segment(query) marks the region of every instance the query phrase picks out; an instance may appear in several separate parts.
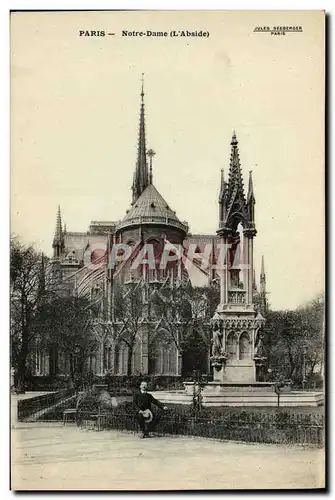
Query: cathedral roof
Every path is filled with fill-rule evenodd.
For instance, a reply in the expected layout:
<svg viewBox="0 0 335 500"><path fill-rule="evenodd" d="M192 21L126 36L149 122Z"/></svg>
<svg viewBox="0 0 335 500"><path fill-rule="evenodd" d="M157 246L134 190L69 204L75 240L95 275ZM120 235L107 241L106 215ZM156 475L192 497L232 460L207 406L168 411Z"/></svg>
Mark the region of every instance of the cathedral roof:
<svg viewBox="0 0 335 500"><path fill-rule="evenodd" d="M172 210L153 184L149 184L142 193L133 205L124 218L117 227L118 230L129 225L152 224L159 224L175 226L187 232L187 227L186 223L181 223L173 210Z"/></svg>

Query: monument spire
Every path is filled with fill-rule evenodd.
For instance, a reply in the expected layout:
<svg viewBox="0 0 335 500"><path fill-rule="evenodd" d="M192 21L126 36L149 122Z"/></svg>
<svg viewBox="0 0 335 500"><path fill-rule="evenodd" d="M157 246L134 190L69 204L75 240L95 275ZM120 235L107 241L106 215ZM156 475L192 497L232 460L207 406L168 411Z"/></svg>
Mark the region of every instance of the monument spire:
<svg viewBox="0 0 335 500"><path fill-rule="evenodd" d="M249 181L247 197L247 206L249 218L250 223L254 223L255 216L254 211L255 199L253 187L252 172L250 169L249 174Z"/></svg>
<svg viewBox="0 0 335 500"><path fill-rule="evenodd" d="M234 130L231 142L231 151L229 171L228 182L228 200L230 201L233 195L236 191L240 190L240 195L244 198L244 191L243 180L239 156L238 143L235 132Z"/></svg>
<svg viewBox="0 0 335 500"><path fill-rule="evenodd" d="M135 172L132 189L133 195L133 204L146 188L149 184L149 177L147 164L146 151L145 123L144 96L144 74L142 74L141 97L140 117L139 124L139 128L138 147L136 167Z"/></svg>
<svg viewBox="0 0 335 500"><path fill-rule="evenodd" d="M252 170L250 170L249 173L249 181L248 190L247 199L247 203L250 203L251 200L255 200L253 186L252 174Z"/></svg>

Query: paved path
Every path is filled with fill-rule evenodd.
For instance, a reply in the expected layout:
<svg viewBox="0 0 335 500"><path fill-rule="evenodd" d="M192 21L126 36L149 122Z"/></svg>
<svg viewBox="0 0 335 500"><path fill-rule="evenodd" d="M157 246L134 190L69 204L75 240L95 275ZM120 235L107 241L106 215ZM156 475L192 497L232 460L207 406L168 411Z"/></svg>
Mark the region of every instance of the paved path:
<svg viewBox="0 0 335 500"><path fill-rule="evenodd" d="M11 397L12 401L16 401L25 399L29 399L33 398L47 394L51 394L56 391L26 391L25 393L19 394L12 394Z"/></svg>
<svg viewBox="0 0 335 500"><path fill-rule="evenodd" d="M31 489L41 490L63 489L67 490L80 489L120 490L201 489L286 488L308 488L323 487L324 450L309 448L213 441L199 438L181 437L155 437L145 440L139 439L137 435L115 431L102 431L86 430L70 425L64 427L58 424L22 423L12 430L12 490Z"/></svg>

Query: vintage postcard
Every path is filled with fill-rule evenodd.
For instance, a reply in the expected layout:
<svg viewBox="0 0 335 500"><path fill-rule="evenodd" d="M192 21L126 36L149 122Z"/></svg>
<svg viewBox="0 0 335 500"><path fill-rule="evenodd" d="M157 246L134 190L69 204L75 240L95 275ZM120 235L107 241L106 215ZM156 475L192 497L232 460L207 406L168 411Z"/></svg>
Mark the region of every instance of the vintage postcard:
<svg viewBox="0 0 335 500"><path fill-rule="evenodd" d="M133 491L325 489L325 356L325 15L324 11L14 11L10 17L11 83L11 326L11 490L86 490Z"/></svg>

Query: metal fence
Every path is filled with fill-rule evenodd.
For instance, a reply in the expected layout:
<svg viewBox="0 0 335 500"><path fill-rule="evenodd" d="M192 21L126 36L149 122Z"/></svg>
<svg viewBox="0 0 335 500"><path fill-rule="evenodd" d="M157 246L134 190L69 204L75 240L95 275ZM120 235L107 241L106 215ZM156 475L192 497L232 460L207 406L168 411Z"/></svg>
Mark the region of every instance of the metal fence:
<svg viewBox="0 0 335 500"><path fill-rule="evenodd" d="M38 396L32 398L20 400L17 403L17 415L18 421L22 421L42 411L42 410L49 409L49 412L55 406L63 402L63 407L66 408L69 403L69 399L72 395L74 400L76 396L74 389L67 389L52 393Z"/></svg>
<svg viewBox="0 0 335 500"><path fill-rule="evenodd" d="M316 413L309 412L297 413L298 409L282 408L270 408L266 411L254 411L250 409L239 410L229 407L219 408L183 406L175 406L169 405L169 410L160 412L161 419L154 432L160 435L174 435L195 436L214 439L266 443L311 445L324 446L324 416L321 410ZM85 399L84 403L78 406L77 413L72 414L69 421L73 421L80 425L87 426L91 424L92 417L98 413L106 416L103 420L103 426L108 429L137 432L138 426L135 416L137 411L132 402L124 401L115 408L105 408L92 396ZM41 421L62 421L65 409L76 408L77 395L72 390L68 390L28 400L19 401L18 419L23 420L42 409L36 420Z"/></svg>
<svg viewBox="0 0 335 500"><path fill-rule="evenodd" d="M244 415L228 411L226 415L202 415L202 413L191 415L183 415L170 411L163 415L157 427L155 432L162 435L176 435L195 436L223 440L264 443L289 444L311 445L324 446L324 426L323 417L307 414L298 414L288 415L284 412L279 412L271 415L248 412ZM110 412L107 421L107 428L137 432L137 423L133 412Z"/></svg>

